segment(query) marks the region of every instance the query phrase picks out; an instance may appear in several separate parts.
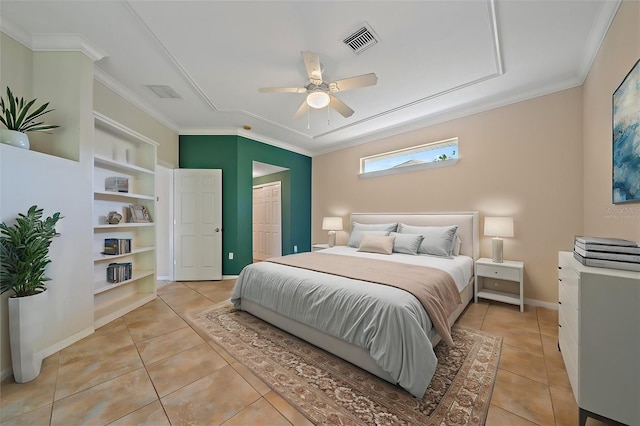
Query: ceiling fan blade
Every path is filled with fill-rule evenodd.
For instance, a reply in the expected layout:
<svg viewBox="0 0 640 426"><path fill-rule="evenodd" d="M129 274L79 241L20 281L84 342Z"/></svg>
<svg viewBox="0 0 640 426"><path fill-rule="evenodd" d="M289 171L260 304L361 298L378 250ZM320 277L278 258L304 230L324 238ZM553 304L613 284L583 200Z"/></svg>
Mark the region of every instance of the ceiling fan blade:
<svg viewBox="0 0 640 426"><path fill-rule="evenodd" d="M320 85L323 82L320 62L318 54L310 51L302 51L301 53L309 78L312 83L316 85Z"/></svg>
<svg viewBox="0 0 640 426"><path fill-rule="evenodd" d="M354 111L338 98L332 95L330 95L330 101L329 106L336 110L338 112L344 117L346 118L351 116L354 112Z"/></svg>
<svg viewBox="0 0 640 426"><path fill-rule="evenodd" d="M336 92L354 89L364 87L371 86L377 84L377 77L375 73L370 73L362 75L348 78L340 80L330 83L329 88L330 92Z"/></svg>
<svg viewBox="0 0 640 426"><path fill-rule="evenodd" d="M259 88L259 92L264 93L306 93L307 89L303 87L262 87L264 88Z"/></svg>
<svg viewBox="0 0 640 426"><path fill-rule="evenodd" d="M309 107L305 99L297 111L294 115L293 119L298 119L308 111Z"/></svg>

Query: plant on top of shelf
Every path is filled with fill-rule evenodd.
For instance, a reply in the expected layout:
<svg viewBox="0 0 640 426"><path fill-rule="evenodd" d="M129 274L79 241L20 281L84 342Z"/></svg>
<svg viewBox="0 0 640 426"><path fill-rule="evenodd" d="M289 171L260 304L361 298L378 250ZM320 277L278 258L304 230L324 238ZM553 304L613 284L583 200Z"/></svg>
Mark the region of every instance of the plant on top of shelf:
<svg viewBox="0 0 640 426"><path fill-rule="evenodd" d="M44 282L50 280L45 275L45 268L51 261L48 256L51 242L56 233L55 226L61 217L59 211L43 220L43 210L34 205L30 207L26 215L19 213L14 226L7 226L4 222L0 224L0 295L12 289L16 297L23 297L35 295L46 290Z"/></svg>
<svg viewBox="0 0 640 426"><path fill-rule="evenodd" d="M53 110L54 109L47 110L49 103L48 101L30 113L29 112L37 100L37 98L27 102L22 98L18 99L18 97L13 95L10 88L7 86L7 100L0 96L0 107L3 113L0 117L0 121L5 125L7 129L25 133L31 131L45 131L60 127L57 125L45 125L44 122L35 122L34 120Z"/></svg>

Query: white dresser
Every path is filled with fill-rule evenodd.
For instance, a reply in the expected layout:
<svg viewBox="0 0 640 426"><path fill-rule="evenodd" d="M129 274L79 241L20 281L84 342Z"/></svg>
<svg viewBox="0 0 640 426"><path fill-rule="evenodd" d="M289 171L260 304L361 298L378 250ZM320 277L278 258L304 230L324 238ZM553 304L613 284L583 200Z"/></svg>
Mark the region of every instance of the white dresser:
<svg viewBox="0 0 640 426"><path fill-rule="evenodd" d="M604 268L586 267L573 258L573 252L559 252L558 276L559 282L559 344L576 400L580 410L580 424L584 426L587 416L603 419L608 419L630 425L640 425L640 273Z"/></svg>

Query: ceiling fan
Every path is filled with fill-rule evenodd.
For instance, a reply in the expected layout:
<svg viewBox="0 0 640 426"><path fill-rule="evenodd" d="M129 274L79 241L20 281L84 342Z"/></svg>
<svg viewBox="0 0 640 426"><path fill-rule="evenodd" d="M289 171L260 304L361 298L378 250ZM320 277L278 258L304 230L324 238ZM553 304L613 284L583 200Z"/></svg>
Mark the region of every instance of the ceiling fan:
<svg viewBox="0 0 640 426"><path fill-rule="evenodd" d="M272 92L289 93L307 93L305 100L300 106L294 116L294 119L298 119L311 108L322 108L329 106L337 111L346 118L352 115L354 111L342 101L332 94L334 93L374 85L377 83L377 76L373 73L361 75L339 80L332 82L328 82L323 79L320 61L318 54L310 51L302 51L301 55L307 71L309 79L308 83L302 87L264 87L259 89L259 92L266 93Z"/></svg>

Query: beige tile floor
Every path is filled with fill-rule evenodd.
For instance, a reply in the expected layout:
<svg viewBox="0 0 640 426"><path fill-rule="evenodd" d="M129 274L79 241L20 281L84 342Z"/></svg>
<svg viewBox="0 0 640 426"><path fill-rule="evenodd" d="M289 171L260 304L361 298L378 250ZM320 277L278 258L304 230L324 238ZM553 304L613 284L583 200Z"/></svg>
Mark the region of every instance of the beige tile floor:
<svg viewBox="0 0 640 426"><path fill-rule="evenodd" d="M229 298L234 280L216 282L173 283L159 290L157 299L97 330L94 334L47 358L37 379L27 384L17 384L8 378L0 386L0 424L5 425L129 425L136 424L159 425L199 424L204 425L303 425L309 423L302 415L213 342L198 334L183 318L186 312L203 308ZM502 354L486 425L577 425L577 408L557 345L557 311L527 306L523 314L515 306L484 303L470 304L458 323L505 337Z"/></svg>

